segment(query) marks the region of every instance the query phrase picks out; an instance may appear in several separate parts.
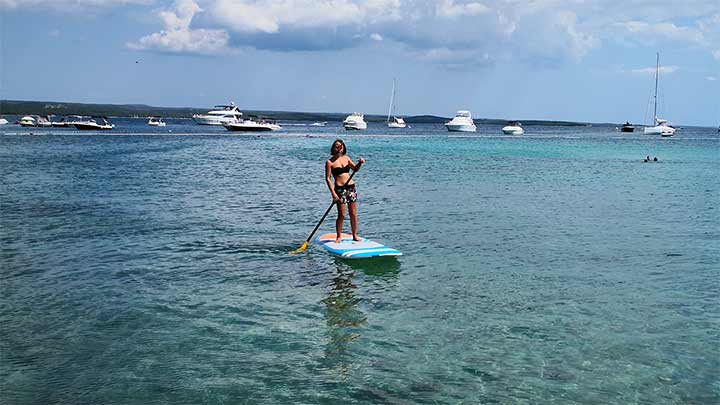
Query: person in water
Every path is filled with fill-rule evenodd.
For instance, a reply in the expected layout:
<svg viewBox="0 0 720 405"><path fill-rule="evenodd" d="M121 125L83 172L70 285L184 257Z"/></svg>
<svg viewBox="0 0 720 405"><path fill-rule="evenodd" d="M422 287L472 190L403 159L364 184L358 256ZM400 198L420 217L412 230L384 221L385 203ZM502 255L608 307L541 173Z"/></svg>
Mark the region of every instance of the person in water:
<svg viewBox="0 0 720 405"><path fill-rule="evenodd" d="M325 168L325 174L326 182L332 196L333 202L337 203L338 212L338 216L336 220L336 242L340 243L346 211L346 204L349 214L353 240L359 241L360 239L357 233L358 229L357 208L357 193L355 184L350 178L350 171L357 172L365 161L361 156L356 164L346 155L347 151L345 144L341 139L336 139L331 146L331 157L326 161Z"/></svg>

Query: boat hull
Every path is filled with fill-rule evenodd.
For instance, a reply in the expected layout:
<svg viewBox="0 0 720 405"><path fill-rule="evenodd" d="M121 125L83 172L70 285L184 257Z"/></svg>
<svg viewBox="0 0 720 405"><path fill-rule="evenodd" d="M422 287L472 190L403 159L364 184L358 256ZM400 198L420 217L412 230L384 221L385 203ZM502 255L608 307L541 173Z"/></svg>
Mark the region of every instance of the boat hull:
<svg viewBox="0 0 720 405"><path fill-rule="evenodd" d="M278 130L282 128L279 125L273 124L261 124L257 123L253 124L244 124L231 123L222 125L228 130L235 132L268 132Z"/></svg>
<svg viewBox="0 0 720 405"><path fill-rule="evenodd" d="M449 132L476 132L476 126L472 125L449 124L445 124L446 127Z"/></svg>
<svg viewBox="0 0 720 405"><path fill-rule="evenodd" d="M524 134L524 130L522 128L513 126L510 126L502 128L502 132L507 135L522 135Z"/></svg>
<svg viewBox="0 0 720 405"><path fill-rule="evenodd" d="M367 129L367 124L365 123L358 123L354 122L352 123L344 123L343 125L346 130L363 130Z"/></svg>
<svg viewBox="0 0 720 405"><path fill-rule="evenodd" d="M674 135L676 129L668 126L656 126L652 127L644 127L644 134L649 135L660 135L664 137L669 137Z"/></svg>
<svg viewBox="0 0 720 405"><path fill-rule="evenodd" d="M406 128L407 125L404 123L390 122L386 125L390 128Z"/></svg>
<svg viewBox="0 0 720 405"><path fill-rule="evenodd" d="M221 119L215 117L199 116L193 116L192 119L199 125L221 126L223 125L223 123Z"/></svg>
<svg viewBox="0 0 720 405"><path fill-rule="evenodd" d="M101 125L97 124L79 123L75 123L74 125L76 129L81 130L110 130L114 128L114 125Z"/></svg>

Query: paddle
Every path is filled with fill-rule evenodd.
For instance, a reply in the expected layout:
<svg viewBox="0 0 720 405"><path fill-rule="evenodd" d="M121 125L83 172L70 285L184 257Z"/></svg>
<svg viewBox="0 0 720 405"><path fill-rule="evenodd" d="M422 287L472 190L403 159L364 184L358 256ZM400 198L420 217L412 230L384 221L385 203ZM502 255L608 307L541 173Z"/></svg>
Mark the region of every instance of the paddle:
<svg viewBox="0 0 720 405"><path fill-rule="evenodd" d="M306 250L309 242L312 238L315 233L336 203L337 202L333 201L311 233L303 244L297 249L288 253L293 254L299 253ZM350 176L346 182L347 185L350 181L357 172L358 171L353 171Z"/></svg>

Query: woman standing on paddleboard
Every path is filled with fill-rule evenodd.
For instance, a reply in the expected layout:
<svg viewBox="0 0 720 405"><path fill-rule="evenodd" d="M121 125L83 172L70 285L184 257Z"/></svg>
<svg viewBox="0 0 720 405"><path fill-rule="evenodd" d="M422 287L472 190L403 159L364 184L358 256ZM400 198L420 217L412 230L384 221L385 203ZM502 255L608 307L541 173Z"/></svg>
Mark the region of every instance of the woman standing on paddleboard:
<svg viewBox="0 0 720 405"><path fill-rule="evenodd" d="M355 241L359 241L360 239L357 233L358 228L357 209L357 194L354 182L350 178L351 176L350 171L357 172L365 161L361 156L356 164L346 155L347 151L344 142L338 138L333 143L331 149L331 158L325 162L325 176L327 185L331 193L333 201L337 203L338 212L338 216L336 220L336 242L340 243L346 209L345 210L345 203L349 212L352 236Z"/></svg>

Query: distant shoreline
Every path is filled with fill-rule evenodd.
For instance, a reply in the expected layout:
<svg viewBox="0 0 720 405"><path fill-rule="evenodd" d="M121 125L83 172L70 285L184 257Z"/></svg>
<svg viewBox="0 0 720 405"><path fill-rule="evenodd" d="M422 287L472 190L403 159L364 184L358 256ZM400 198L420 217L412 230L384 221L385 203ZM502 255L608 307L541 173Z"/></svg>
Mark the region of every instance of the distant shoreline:
<svg viewBox="0 0 720 405"><path fill-rule="evenodd" d="M199 108L189 107L185 108L159 107L137 104L98 104L46 101L0 100L0 115L7 116L40 115L50 115L59 116L72 115L101 116L131 118L145 118L151 116L170 118L191 118L193 114L204 114L211 108ZM251 110L240 108L246 116L257 116L277 120L310 121L314 122L331 121L342 121L350 113L325 113ZM605 125L618 125L611 123L594 123L563 121L539 120L520 120L525 126L540 125L570 126ZM431 115L422 115L414 116L402 115L407 123L432 123L443 124L451 118ZM504 119L477 119L473 120L478 123L503 125L508 121ZM365 120L369 122L385 122L386 115L379 115L365 114Z"/></svg>

